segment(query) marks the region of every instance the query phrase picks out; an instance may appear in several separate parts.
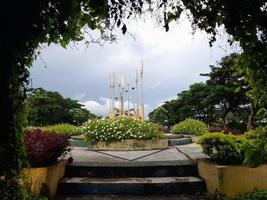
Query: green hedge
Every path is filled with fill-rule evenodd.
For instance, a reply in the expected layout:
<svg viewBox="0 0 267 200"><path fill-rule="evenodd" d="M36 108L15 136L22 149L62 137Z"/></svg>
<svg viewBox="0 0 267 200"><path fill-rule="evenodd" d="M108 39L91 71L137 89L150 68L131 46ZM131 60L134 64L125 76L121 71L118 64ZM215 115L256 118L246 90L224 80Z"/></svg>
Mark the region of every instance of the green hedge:
<svg viewBox="0 0 267 200"><path fill-rule="evenodd" d="M244 147L247 143L247 139L244 137L229 134L227 135L221 132L213 133L207 133L202 136L201 137L198 142L202 147L205 154L209 155L211 159L221 164L239 164L243 162L244 158Z"/></svg>
<svg viewBox="0 0 267 200"><path fill-rule="evenodd" d="M172 133L179 134L188 134L197 135L201 135L207 132L208 131L207 126L204 122L197 120L192 119L188 119L186 120L181 122L175 125L172 129Z"/></svg>
<svg viewBox="0 0 267 200"><path fill-rule="evenodd" d="M198 143L203 147L203 152L207 154L213 160L220 164L245 164L250 166L255 167L261 164L267 160L267 138L262 137L254 139L247 138L246 135L236 135L220 133L207 133L200 137Z"/></svg>
<svg viewBox="0 0 267 200"><path fill-rule="evenodd" d="M257 127L253 130L249 131L245 133L246 138L250 139L254 139L267 138L267 126L261 126Z"/></svg>
<svg viewBox="0 0 267 200"><path fill-rule="evenodd" d="M83 130L86 141L121 141L127 139L158 139L163 136L163 132L159 130L159 126L153 123L144 122L131 118L121 117L123 118L109 119L92 119L87 122L83 124Z"/></svg>
<svg viewBox="0 0 267 200"><path fill-rule="evenodd" d="M28 127L25 129L32 130L37 129L41 129L42 131L49 132L55 132L59 134L70 135L68 136L81 135L83 132L81 127L79 127L69 124L55 124L57 125L53 125L41 127Z"/></svg>

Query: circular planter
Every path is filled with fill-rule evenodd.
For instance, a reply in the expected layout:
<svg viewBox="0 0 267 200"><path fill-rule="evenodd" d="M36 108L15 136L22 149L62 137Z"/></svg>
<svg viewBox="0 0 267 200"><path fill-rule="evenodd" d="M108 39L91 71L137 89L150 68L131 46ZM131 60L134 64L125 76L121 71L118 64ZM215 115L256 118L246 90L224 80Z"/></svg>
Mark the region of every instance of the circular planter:
<svg viewBox="0 0 267 200"><path fill-rule="evenodd" d="M99 141L92 144L91 145L88 149L95 150L114 151L126 151L143 150L162 149L164 149L168 147L168 139L164 139L148 140L126 139L128 140L121 141L117 141L107 142Z"/></svg>

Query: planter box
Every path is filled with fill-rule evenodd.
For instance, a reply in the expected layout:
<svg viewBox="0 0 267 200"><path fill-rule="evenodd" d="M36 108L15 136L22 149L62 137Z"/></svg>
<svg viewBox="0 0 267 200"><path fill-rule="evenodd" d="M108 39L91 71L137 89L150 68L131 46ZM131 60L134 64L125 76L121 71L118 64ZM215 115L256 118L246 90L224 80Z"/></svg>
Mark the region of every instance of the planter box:
<svg viewBox="0 0 267 200"><path fill-rule="evenodd" d="M26 168L22 169L22 175L24 184L28 184L30 187L31 192L35 194L39 194L42 188L43 184L46 184L49 188L50 193L51 197L55 197L56 194L58 181L64 176L65 170L66 161L61 161L49 167L48 167Z"/></svg>
<svg viewBox="0 0 267 200"><path fill-rule="evenodd" d="M164 149L168 147L168 139L163 139L149 140L145 140L127 139L129 140L119 141L107 142L99 141L93 144L90 147L91 150L100 150L113 151L117 151L124 150L122 151L141 150L162 149Z"/></svg>
<svg viewBox="0 0 267 200"><path fill-rule="evenodd" d="M198 160L198 171L200 176L205 180L208 192L211 194L218 193L224 194L230 197L236 196L236 195L253 191L255 188L260 189L267 189L267 163L255 168L251 168L247 166L239 165L219 165L207 160Z"/></svg>

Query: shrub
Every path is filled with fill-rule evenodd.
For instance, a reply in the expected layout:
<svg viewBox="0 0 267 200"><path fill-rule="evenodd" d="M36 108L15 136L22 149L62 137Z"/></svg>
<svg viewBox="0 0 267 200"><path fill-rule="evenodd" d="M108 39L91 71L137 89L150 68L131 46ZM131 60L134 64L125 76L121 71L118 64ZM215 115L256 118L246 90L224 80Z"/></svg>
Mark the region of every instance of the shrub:
<svg viewBox="0 0 267 200"><path fill-rule="evenodd" d="M256 127L255 130L252 130L245 133L246 138L251 139L256 139L267 138L267 126L258 126L260 127Z"/></svg>
<svg viewBox="0 0 267 200"><path fill-rule="evenodd" d="M1 200L18 199L23 199L23 197L21 193L17 191L20 191L19 185L17 181L19 181L11 178L0 177L0 198Z"/></svg>
<svg viewBox="0 0 267 200"><path fill-rule="evenodd" d="M53 125L41 127L28 127L25 129L32 131L36 129L40 129L45 132L54 132L60 134L62 134L70 136L76 135L80 135L82 134L82 130L81 127L79 127L69 124L55 124L57 125Z"/></svg>
<svg viewBox="0 0 267 200"><path fill-rule="evenodd" d="M26 148L26 150L27 158L31 167L41 167L48 166L57 162L58 157L66 155L69 149L68 148L69 144L68 139L68 137L64 135L60 135L53 132L44 132L39 129L37 129L32 131L26 130L24 131L25 135L24 141Z"/></svg>
<svg viewBox="0 0 267 200"><path fill-rule="evenodd" d="M86 141L121 141L125 139L157 139L162 137L162 131L160 131L158 126L154 123L142 122L139 120L131 118L121 117L123 118L109 119L92 119L87 122L83 125L83 130Z"/></svg>
<svg viewBox="0 0 267 200"><path fill-rule="evenodd" d="M207 133L202 136L201 137L198 142L202 147L203 148L203 152L210 156L211 159L219 163L220 164L239 164L243 162L245 154L245 145L246 147L248 141L245 137L232 135L230 134L226 135L226 134L219 132L221 133Z"/></svg>
<svg viewBox="0 0 267 200"><path fill-rule="evenodd" d="M252 165L256 166L267 160L267 126L260 126L253 130L249 131L245 133L245 137L250 140L252 141L248 147L247 146L246 157L245 163L249 164L247 165Z"/></svg>
<svg viewBox="0 0 267 200"><path fill-rule="evenodd" d="M201 135L207 132L207 125L205 123L198 120L191 119L187 119L187 120L181 122L177 124L172 128L172 132L176 134L186 134Z"/></svg>
<svg viewBox="0 0 267 200"><path fill-rule="evenodd" d="M210 156L210 158L220 164L239 164L243 163L252 167L255 167L261 164L265 161L267 161L267 146L266 144L267 140L263 138L259 139L247 139L244 135L237 136L239 135L225 134L221 132L219 133L207 133L202 136L198 142L203 147L203 152Z"/></svg>
<svg viewBox="0 0 267 200"><path fill-rule="evenodd" d="M225 200L267 200L267 190L255 190L255 191L244 194L231 198L225 198Z"/></svg>

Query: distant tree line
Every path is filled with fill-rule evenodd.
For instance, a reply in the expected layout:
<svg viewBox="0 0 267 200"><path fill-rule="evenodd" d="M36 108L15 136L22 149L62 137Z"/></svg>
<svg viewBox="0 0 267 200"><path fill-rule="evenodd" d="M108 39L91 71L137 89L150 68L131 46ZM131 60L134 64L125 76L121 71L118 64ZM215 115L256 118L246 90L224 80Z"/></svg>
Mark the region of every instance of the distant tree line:
<svg viewBox="0 0 267 200"><path fill-rule="evenodd" d="M67 123L75 125L80 125L84 122L91 118L95 118L96 116L86 109L76 100L69 98L64 98L60 93L46 90L42 88L36 88L30 90L27 94L27 99L25 103L25 112L24 125L37 126L42 126L55 124L62 123Z"/></svg>
<svg viewBox="0 0 267 200"><path fill-rule="evenodd" d="M170 126L175 124L188 118L193 118L201 120L211 126L221 127L225 129L234 128L238 129L242 131L252 129L255 125L265 124L267 121L267 116L266 112L267 102L266 96L262 95L261 91L256 94L253 90L245 76L245 74L242 70L240 55L235 53L224 57L214 65L210 65L211 72L206 74L201 74L201 76L209 77L205 83L195 83L190 85L189 89L178 94L177 98L166 102L161 106L152 111L149 115L150 120L157 123Z"/></svg>

